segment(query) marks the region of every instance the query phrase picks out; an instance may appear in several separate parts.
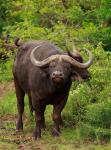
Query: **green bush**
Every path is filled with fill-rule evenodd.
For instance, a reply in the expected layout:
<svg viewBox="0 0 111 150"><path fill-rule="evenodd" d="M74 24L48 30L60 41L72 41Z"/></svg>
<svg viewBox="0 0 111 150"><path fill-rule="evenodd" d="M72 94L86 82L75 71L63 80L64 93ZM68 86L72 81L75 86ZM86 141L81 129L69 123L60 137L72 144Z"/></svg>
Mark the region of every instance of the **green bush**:
<svg viewBox="0 0 111 150"><path fill-rule="evenodd" d="M81 136L89 138L97 139L97 138L101 139L102 138L110 139L111 137L110 131L111 125L111 92L110 94L111 86L111 60L111 53L109 52L105 52L102 47L101 43L99 43L96 49L92 49L93 55L94 53L95 59L93 65L90 69L91 77L87 82L80 83L79 85L74 83L71 89L69 100L71 100L71 104L70 110L72 118L72 122L80 129L79 131Z"/></svg>
<svg viewBox="0 0 111 150"><path fill-rule="evenodd" d="M13 79L12 72L12 67L13 61L13 57L11 61L11 59L6 60L5 62L1 60L0 63L0 83L3 82L11 81Z"/></svg>
<svg viewBox="0 0 111 150"><path fill-rule="evenodd" d="M92 105L88 105L86 109L85 116L85 121L91 125L97 127L103 128L110 129L111 125L111 101L105 101L107 102L97 103Z"/></svg>

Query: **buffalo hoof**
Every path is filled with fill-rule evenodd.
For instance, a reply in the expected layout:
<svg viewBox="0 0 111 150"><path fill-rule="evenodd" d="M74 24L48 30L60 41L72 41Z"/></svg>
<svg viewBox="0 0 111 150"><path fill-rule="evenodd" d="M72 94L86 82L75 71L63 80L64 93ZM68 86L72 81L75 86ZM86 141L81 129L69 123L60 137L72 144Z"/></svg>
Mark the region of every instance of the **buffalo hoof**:
<svg viewBox="0 0 111 150"><path fill-rule="evenodd" d="M39 140L41 137L41 133L37 131L36 130L33 134L34 141L35 140Z"/></svg>
<svg viewBox="0 0 111 150"><path fill-rule="evenodd" d="M18 121L17 120L16 127L16 131L23 131L23 123Z"/></svg>
<svg viewBox="0 0 111 150"><path fill-rule="evenodd" d="M60 135L60 131L58 131L54 128L52 131L52 135L55 137L59 137Z"/></svg>

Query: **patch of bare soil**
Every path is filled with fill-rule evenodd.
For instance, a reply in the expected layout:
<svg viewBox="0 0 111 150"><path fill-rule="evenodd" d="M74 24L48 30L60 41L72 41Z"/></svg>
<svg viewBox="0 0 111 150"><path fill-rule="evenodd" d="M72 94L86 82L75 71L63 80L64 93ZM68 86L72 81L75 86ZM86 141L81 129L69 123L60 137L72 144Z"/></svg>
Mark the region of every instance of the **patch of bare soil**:
<svg viewBox="0 0 111 150"><path fill-rule="evenodd" d="M0 122L6 122L10 120L12 123L15 119L16 120L17 117L14 115L7 114L7 115L0 116ZM1 125L1 124L0 123L0 125Z"/></svg>
<svg viewBox="0 0 111 150"><path fill-rule="evenodd" d="M13 131L15 130L10 130L2 129L0 132L0 142L1 140L0 146L0 150L3 149L11 150L13 149L17 150L15 149L19 150L17 149L24 150L32 150L30 149L37 150L46 150L46 148L38 141L39 142L34 141L31 135L32 134L27 135L23 134L24 133Z"/></svg>
<svg viewBox="0 0 111 150"><path fill-rule="evenodd" d="M0 97L4 96L4 95L6 92L14 90L14 84L12 80L11 82L5 83L1 83L0 86Z"/></svg>

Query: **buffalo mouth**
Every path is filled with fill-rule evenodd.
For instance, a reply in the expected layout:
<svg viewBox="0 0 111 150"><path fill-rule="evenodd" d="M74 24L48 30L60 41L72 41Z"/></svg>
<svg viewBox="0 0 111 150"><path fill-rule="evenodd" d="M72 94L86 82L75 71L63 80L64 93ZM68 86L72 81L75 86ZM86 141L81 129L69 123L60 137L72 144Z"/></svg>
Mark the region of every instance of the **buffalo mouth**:
<svg viewBox="0 0 111 150"><path fill-rule="evenodd" d="M52 78L53 81L59 83L63 82L63 79L59 77L54 77L56 78Z"/></svg>
<svg viewBox="0 0 111 150"><path fill-rule="evenodd" d="M58 77L54 77L53 76L52 81L56 86L59 86L63 85L64 82L63 78Z"/></svg>

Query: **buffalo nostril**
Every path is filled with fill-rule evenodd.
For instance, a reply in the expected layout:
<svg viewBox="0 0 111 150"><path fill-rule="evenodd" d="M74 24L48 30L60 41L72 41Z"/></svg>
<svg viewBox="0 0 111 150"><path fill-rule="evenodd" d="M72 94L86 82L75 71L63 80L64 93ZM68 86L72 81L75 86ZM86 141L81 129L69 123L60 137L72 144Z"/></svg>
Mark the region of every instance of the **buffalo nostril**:
<svg viewBox="0 0 111 150"><path fill-rule="evenodd" d="M63 77L63 73L60 73L59 76L62 77Z"/></svg>
<svg viewBox="0 0 111 150"><path fill-rule="evenodd" d="M58 76L56 75L58 74L54 72L52 75L54 77Z"/></svg>
<svg viewBox="0 0 111 150"><path fill-rule="evenodd" d="M62 72L56 71L54 73L53 71L52 77L58 77L63 78L63 76L64 76Z"/></svg>

